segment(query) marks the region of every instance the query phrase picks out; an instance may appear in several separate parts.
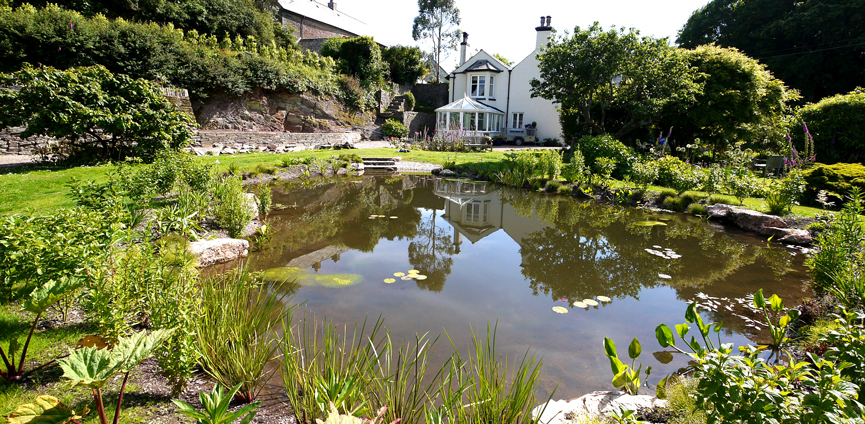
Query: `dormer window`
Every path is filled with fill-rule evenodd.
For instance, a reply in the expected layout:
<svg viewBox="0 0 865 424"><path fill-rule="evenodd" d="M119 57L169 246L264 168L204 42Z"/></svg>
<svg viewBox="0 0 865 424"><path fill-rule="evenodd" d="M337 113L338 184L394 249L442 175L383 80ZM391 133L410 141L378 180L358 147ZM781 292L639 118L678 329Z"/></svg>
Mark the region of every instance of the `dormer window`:
<svg viewBox="0 0 865 424"><path fill-rule="evenodd" d="M471 78L471 98L486 98L486 75L473 75Z"/></svg>

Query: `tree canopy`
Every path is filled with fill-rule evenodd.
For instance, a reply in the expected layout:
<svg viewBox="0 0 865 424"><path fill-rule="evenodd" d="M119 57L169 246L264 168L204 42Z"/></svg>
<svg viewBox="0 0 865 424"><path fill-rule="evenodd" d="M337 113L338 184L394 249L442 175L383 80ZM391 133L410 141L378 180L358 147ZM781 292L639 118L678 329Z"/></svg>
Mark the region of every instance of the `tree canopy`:
<svg viewBox="0 0 865 424"><path fill-rule="evenodd" d="M64 71L48 67L37 68L26 66L21 70L11 74L0 74L0 88L0 98L0 127L26 127L20 136L24 138L34 135L44 135L63 139L68 154L96 152L103 159L120 160L126 157L139 157L146 160L152 159L158 150L183 148L190 142L192 133L188 126L192 119L181 113L167 100L153 83L110 72L103 66L73 68Z"/></svg>
<svg viewBox="0 0 865 424"><path fill-rule="evenodd" d="M782 117L787 108L786 103L798 98L797 91L787 89L783 82L773 77L764 65L733 48L724 48L713 45L707 45L684 51L689 62L697 71L696 81L702 86L702 91L696 95L696 101L683 111L667 114L664 119L664 128L672 126L678 139L692 140L699 138L702 144L713 148L715 152L723 150L739 140L753 143L768 142L781 143L784 139L784 125Z"/></svg>
<svg viewBox="0 0 865 424"><path fill-rule="evenodd" d="M409 47L397 45L388 48L382 51L382 58L389 65L390 73L390 79L395 82L401 84L409 84L414 83L429 72L426 65L423 52L417 47Z"/></svg>
<svg viewBox="0 0 865 424"><path fill-rule="evenodd" d="M805 100L813 102L828 96L851 91L865 79L865 0L712 0L705 6L695 11L680 32L677 41L680 46L690 48L714 42L723 47L734 47L767 65L770 71L792 87L800 90Z"/></svg>
<svg viewBox="0 0 865 424"><path fill-rule="evenodd" d="M438 66L433 66L437 81L441 81L440 68L443 60L449 55L450 51L455 50L460 38L460 31L458 27L461 22L459 11L454 0L418 0L419 14L414 20L412 32L412 36L415 41L426 40L432 45L431 57Z"/></svg>
<svg viewBox="0 0 865 424"><path fill-rule="evenodd" d="M541 97L559 103L563 119L573 119L585 134L609 134L619 138L638 128L648 126L658 121L668 104L688 105L699 91L699 86L694 80L694 71L681 52L667 45L666 39L640 37L638 31L613 28L605 32L597 22L586 30L575 28L573 36L554 36L539 56L540 78L531 80L533 97ZM563 128L573 127L572 123L563 123ZM572 137L578 134L565 134Z"/></svg>

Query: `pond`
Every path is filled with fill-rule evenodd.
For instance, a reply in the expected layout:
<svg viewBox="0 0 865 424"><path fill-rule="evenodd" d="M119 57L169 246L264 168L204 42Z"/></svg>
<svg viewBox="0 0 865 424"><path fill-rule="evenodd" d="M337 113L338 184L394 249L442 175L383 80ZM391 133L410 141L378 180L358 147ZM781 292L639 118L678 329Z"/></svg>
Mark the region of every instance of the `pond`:
<svg viewBox="0 0 865 424"><path fill-rule="evenodd" d="M315 315L348 324L382 316L394 340L410 340L417 334L441 335L433 360L443 361L452 350L445 331L456 347L465 348L470 343L472 328L483 337L488 323L498 326L497 349L511 358L520 357L529 349L543 360L541 392L557 388L555 398L572 398L596 390L610 390L612 374L603 349L603 337L612 337L625 357L628 343L636 336L643 343L643 366L653 366L652 385L687 362L680 355L665 365L653 329L662 322L671 326L683 322L688 303L701 300L703 320L723 322L722 341L740 344L763 341L768 336L747 307L748 296L762 287L767 296L775 292L790 306L809 295L803 253L690 216L625 207L506 188L489 183L449 180L420 175L412 176L296 180L274 187L273 202L287 206L268 217L277 231L268 248L251 254L248 263L271 278L296 278L301 285L293 298ZM586 298L599 304L581 306ZM556 313L553 307L563 307L567 313Z"/></svg>

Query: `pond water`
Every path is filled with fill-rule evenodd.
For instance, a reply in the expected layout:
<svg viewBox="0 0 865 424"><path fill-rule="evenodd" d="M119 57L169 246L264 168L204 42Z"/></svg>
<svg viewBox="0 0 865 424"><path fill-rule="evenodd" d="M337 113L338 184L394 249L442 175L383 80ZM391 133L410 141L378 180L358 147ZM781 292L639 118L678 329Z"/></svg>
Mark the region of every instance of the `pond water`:
<svg viewBox="0 0 865 424"><path fill-rule="evenodd" d="M722 341L740 344L765 340L765 330L750 320L757 317L741 304L760 287L768 296L776 292L790 306L809 295L801 252L692 217L527 192L485 183L438 179L426 175L293 181L274 187L273 202L289 206L270 215L276 232L268 249L252 253L248 262L253 270L270 270L265 274L275 279L291 276L301 283L294 299L317 316L348 324L383 316L394 340L413 339L416 334L448 334L456 347L465 348L471 341L471 328L483 336L488 323L497 324L497 349L513 359L529 350L543 360L541 394L558 386L555 398L571 398L596 390L612 390L609 363L603 351L603 338L610 337L618 344L620 356L627 356L627 345L635 336L643 343L643 366L653 366L652 385L687 362L680 355L665 365L652 354L662 350L655 339L654 328L662 322L671 326L683 322L687 304L701 299L703 319L723 322ZM443 362L453 349L444 335L437 344L433 360ZM572 304L587 299L598 301L598 296L610 298L594 306L579 307ZM415 278L404 279L393 274L416 270ZM566 308L567 313L555 313L556 306Z"/></svg>

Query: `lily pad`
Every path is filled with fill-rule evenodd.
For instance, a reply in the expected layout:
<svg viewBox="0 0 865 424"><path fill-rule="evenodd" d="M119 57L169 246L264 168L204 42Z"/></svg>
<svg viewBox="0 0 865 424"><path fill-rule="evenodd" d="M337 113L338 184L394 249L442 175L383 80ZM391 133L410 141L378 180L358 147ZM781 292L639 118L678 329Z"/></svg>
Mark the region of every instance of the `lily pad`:
<svg viewBox="0 0 865 424"><path fill-rule="evenodd" d="M412 280L414 278L410 276L404 276L399 278L404 281Z"/></svg>
<svg viewBox="0 0 865 424"><path fill-rule="evenodd" d="M644 227L661 226L667 226L668 224L658 221L637 221L633 223L633 225L638 226Z"/></svg>
<svg viewBox="0 0 865 424"><path fill-rule="evenodd" d="M384 281L385 283L390 284L394 283L396 280L393 278L388 278L384 279Z"/></svg>
<svg viewBox="0 0 865 424"><path fill-rule="evenodd" d="M399 217L395 216L391 216L388 218L392 219L396 219Z"/></svg>
<svg viewBox="0 0 865 424"><path fill-rule="evenodd" d="M398 272L394 273L394 276L398 277L402 277L406 275L405 273L401 272Z"/></svg>
<svg viewBox="0 0 865 424"><path fill-rule="evenodd" d="M664 279L671 279L672 277L670 275L664 274L658 274L658 277Z"/></svg>
<svg viewBox="0 0 865 424"><path fill-rule="evenodd" d="M598 304L598 302L592 299L584 299L583 302L584 303L587 305L592 306L597 306Z"/></svg>
<svg viewBox="0 0 865 424"><path fill-rule="evenodd" d="M589 306L583 302L579 301L575 301L572 305L575 307L582 308L586 308Z"/></svg>
<svg viewBox="0 0 865 424"><path fill-rule="evenodd" d="M604 296L596 296L597 300L603 302L609 302L612 300L608 297Z"/></svg>
<svg viewBox="0 0 865 424"><path fill-rule="evenodd" d="M297 267L279 267L265 270L262 279L267 282L274 282L278 283L287 282L298 280L302 273L301 269Z"/></svg>
<svg viewBox="0 0 865 424"><path fill-rule="evenodd" d="M307 286L321 285L327 287L340 287L353 285L362 281L363 277L358 274L317 274L313 273L308 270L295 267L280 267L266 270L263 275L263 280L267 282L274 282L278 283L287 282L295 282L300 285Z"/></svg>
<svg viewBox="0 0 865 424"><path fill-rule="evenodd" d="M428 278L426 275L417 275L413 277L417 280L424 280Z"/></svg>
<svg viewBox="0 0 865 424"><path fill-rule="evenodd" d="M407 272L410 274L414 273L415 274L419 274L420 272L420 271L416 269L412 269Z"/></svg>
<svg viewBox="0 0 865 424"><path fill-rule="evenodd" d="M568 309L564 307L559 306L555 306L551 309L555 312L559 314L564 314L568 313Z"/></svg>

